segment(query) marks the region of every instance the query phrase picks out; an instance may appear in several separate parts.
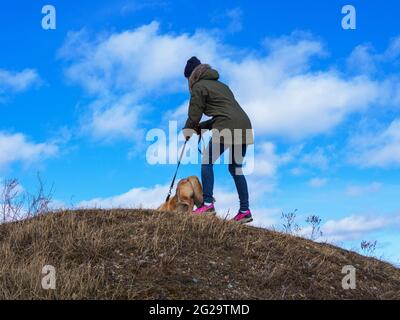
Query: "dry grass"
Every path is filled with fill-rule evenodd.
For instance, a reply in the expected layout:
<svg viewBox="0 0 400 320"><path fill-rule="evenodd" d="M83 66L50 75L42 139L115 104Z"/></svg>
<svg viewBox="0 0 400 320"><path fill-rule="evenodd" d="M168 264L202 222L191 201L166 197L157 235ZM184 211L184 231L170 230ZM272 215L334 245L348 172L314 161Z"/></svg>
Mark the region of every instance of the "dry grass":
<svg viewBox="0 0 400 320"><path fill-rule="evenodd" d="M279 233L243 226L214 217L197 217L140 210L88 210L51 214L16 223L0 225L0 299L7 299L400 299L400 270L386 263L329 245L321 244ZM341 286L342 276L341 271L344 265L353 265L357 270L357 290L344 291ZM45 290L41 289L42 269L43 265L53 265L57 271L57 290Z"/></svg>

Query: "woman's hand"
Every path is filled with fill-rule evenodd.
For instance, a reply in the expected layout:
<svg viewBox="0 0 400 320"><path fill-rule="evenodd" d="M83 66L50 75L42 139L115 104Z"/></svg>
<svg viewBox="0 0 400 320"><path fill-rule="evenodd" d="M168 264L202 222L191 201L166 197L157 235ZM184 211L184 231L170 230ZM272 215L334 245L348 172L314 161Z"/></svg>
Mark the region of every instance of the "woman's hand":
<svg viewBox="0 0 400 320"><path fill-rule="evenodd" d="M192 129L187 128L182 130L182 133L186 141L190 140L190 139L194 133L197 133L197 131L193 129Z"/></svg>

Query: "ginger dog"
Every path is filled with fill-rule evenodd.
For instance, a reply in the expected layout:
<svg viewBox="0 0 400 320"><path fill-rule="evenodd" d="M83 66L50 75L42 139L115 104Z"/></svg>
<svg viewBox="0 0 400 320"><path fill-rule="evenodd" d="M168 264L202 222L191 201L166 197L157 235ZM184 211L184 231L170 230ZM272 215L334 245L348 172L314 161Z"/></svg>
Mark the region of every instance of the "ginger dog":
<svg viewBox="0 0 400 320"><path fill-rule="evenodd" d="M192 213L195 206L200 207L203 203L203 192L201 184L199 180L196 176L192 176L187 178L180 181L177 186L176 195L157 209L158 211L163 212Z"/></svg>

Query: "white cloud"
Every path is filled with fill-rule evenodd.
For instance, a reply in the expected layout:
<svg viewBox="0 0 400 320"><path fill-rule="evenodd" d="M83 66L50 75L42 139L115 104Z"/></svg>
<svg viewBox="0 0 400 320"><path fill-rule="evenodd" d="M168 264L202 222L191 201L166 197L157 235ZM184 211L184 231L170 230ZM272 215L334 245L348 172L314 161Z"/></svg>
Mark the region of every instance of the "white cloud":
<svg viewBox="0 0 400 320"><path fill-rule="evenodd" d="M253 175L257 177L261 177L262 176L271 178L275 176L279 167L288 163L293 160L294 156L300 151L296 148L290 150L286 153L282 154L277 154L276 147L272 142L264 142L257 144L257 151L255 155L254 164L254 170Z"/></svg>
<svg viewBox="0 0 400 320"><path fill-rule="evenodd" d="M352 71L356 73L366 74L370 74L377 73L381 68L382 64L389 63L396 61L400 55L400 37L396 37L390 41L388 48L382 53L377 53L373 46L369 43L360 45L355 48L350 55L347 60L348 67Z"/></svg>
<svg viewBox="0 0 400 320"><path fill-rule="evenodd" d="M254 172L255 175L266 176L275 176L280 160L276 153L276 148L274 144L270 142L266 142L259 146L258 145L259 153L256 157L256 160L254 164L255 171Z"/></svg>
<svg viewBox="0 0 400 320"><path fill-rule="evenodd" d="M68 64L65 73L69 80L80 85L94 96L95 100L89 114L84 119L83 127L95 128L91 133L98 138L102 138L109 133L124 138L131 135L129 128L137 127L139 107L144 100L165 94L187 90L187 84L183 76L183 71L186 61L189 57L197 54L207 61L213 62L218 46L217 41L200 31L192 35L184 34L179 35L161 34L158 22L154 22L139 28L109 35L92 41L84 30L69 34L59 54ZM114 118L122 119L122 125ZM120 106L115 106L110 100L114 102ZM122 102L129 100L129 103ZM119 129L119 125L124 128Z"/></svg>
<svg viewBox="0 0 400 320"><path fill-rule="evenodd" d="M27 137L21 133L11 134L0 132L0 168L4 167L14 162L21 162L29 164L35 161L40 160L44 158L56 155L58 151L58 147L51 143L36 143L29 141Z"/></svg>
<svg viewBox="0 0 400 320"><path fill-rule="evenodd" d="M347 60L348 67L354 72L363 73L363 74L367 73L370 74L376 72L377 67L376 64L376 59L372 53L373 47L369 44L364 44L358 46L354 49L350 55Z"/></svg>
<svg viewBox="0 0 400 320"><path fill-rule="evenodd" d="M324 186L328 183L328 179L322 178L314 178L310 180L309 183L310 186L315 188L319 188Z"/></svg>
<svg viewBox="0 0 400 320"><path fill-rule="evenodd" d="M234 8L230 8L223 11L217 10L210 15L210 22L215 25L218 27L211 30L216 35L221 35L223 36L227 34L233 34L242 31L243 27L243 12L241 8L238 7Z"/></svg>
<svg viewBox="0 0 400 320"><path fill-rule="evenodd" d="M216 206L218 211L221 216L225 216L228 214L231 216L235 216L239 207L239 201L238 196L236 192L232 190L228 190L227 188L216 187L214 191L214 196L216 200Z"/></svg>
<svg viewBox="0 0 400 320"><path fill-rule="evenodd" d="M40 82L39 76L36 70L30 69L26 69L22 71L18 72L5 70L0 68L0 94L9 93L16 93L24 91L31 87L31 86Z"/></svg>
<svg viewBox="0 0 400 320"><path fill-rule="evenodd" d="M303 168L297 167L295 167L291 169L290 172L293 176L299 176L305 173L305 170Z"/></svg>
<svg viewBox="0 0 400 320"><path fill-rule="evenodd" d="M145 1L129 0L131 1L124 1L124 2L121 7L121 3L116 3L116 8L117 6L119 11L122 15L126 15L138 12L147 9L164 8L168 6L168 2L166 1L155 0L153 1L149 0Z"/></svg>
<svg viewBox="0 0 400 320"><path fill-rule="evenodd" d="M392 89L387 83L372 80L367 76L348 77L334 70L313 70L312 61L327 54L321 42L304 33L295 33L289 36L266 40L266 52L257 55L241 50L236 50L223 45L213 34L199 31L192 34L176 34L162 33L157 21L139 28L109 35L92 41L83 31L76 33L70 33L59 55L69 62L66 72L67 77L72 81L79 84L96 97L129 94L135 97L139 106L142 99L175 92L187 92L187 84L182 74L186 60L193 55L197 55L203 61L211 64L221 71L222 78L231 86L241 104L250 115L258 135L270 134L299 139L327 132L339 124L351 113L365 110L370 106L386 100Z"/></svg>
<svg viewBox="0 0 400 320"><path fill-rule="evenodd" d="M251 224L257 227L271 229L271 228L275 229L279 223L280 217L282 210L279 208L268 208L256 206L252 210L254 220L255 221Z"/></svg>
<svg viewBox="0 0 400 320"><path fill-rule="evenodd" d="M239 32L242 31L243 27L242 21L243 11L239 8L233 8L235 9L231 9L227 10L226 15L230 20L230 22L227 28L228 32L233 33Z"/></svg>
<svg viewBox="0 0 400 320"><path fill-rule="evenodd" d="M400 119L395 119L388 127L380 132L369 133L353 137L350 142L349 148L350 152L350 161L362 167L389 167L394 166L396 167L400 165Z"/></svg>
<svg viewBox="0 0 400 320"><path fill-rule="evenodd" d="M134 137L134 126L136 122L138 117L137 110L130 110L124 107L118 106L114 106L109 109L107 109L103 112L96 110L93 116L91 129L93 130L92 133L96 136L106 137L104 138L115 136L121 136Z"/></svg>
<svg viewBox="0 0 400 320"><path fill-rule="evenodd" d="M387 49L384 54L384 59L389 61L393 61L399 58L400 56L400 37L395 37L397 38L392 39Z"/></svg>
<svg viewBox="0 0 400 320"><path fill-rule="evenodd" d="M344 241L355 241L353 240L361 241L366 235L393 227L400 227L400 215L376 216L356 215L352 215L336 220L329 220L321 225L320 229L323 235L316 238L317 241L326 242L333 242L340 243ZM305 226L307 227L302 227L298 234L304 237L308 237L312 231L312 226Z"/></svg>
<svg viewBox="0 0 400 320"><path fill-rule="evenodd" d="M53 199L52 199L48 205L50 209L55 211L60 210L66 210L71 209L71 205L68 204L61 200Z"/></svg>
<svg viewBox="0 0 400 320"><path fill-rule="evenodd" d="M322 148L316 148L313 152L307 153L302 156L300 160L300 162L308 166L314 167L321 169L327 169L329 164L329 158L326 153Z"/></svg>
<svg viewBox="0 0 400 320"><path fill-rule="evenodd" d="M118 208L122 207L127 208L138 208L142 207L148 209L155 209L160 206L165 199L168 192L168 186L157 185L150 188L139 187L141 188L134 188L123 194L110 197L106 198L97 198L90 200L80 202L76 207L87 208L95 207L104 209L111 208Z"/></svg>
<svg viewBox="0 0 400 320"><path fill-rule="evenodd" d="M226 61L223 65L223 70L243 107L248 111L254 123L258 134L271 134L295 138L301 138L327 132L343 121L351 113L364 110L373 104L381 101L382 97L386 97L388 88L381 83L372 80L365 76L351 77L349 78L334 70L313 71L311 61L325 54L322 44L312 38L295 34L290 37L285 37L273 40L268 43L269 53L263 57L248 56L240 62Z"/></svg>
<svg viewBox="0 0 400 320"><path fill-rule="evenodd" d="M60 51L60 56L73 62L66 70L66 74L69 79L81 85L91 93L100 94L111 91L134 92L138 95L160 93L159 90L169 92L183 89L182 84L184 84L183 71L186 60L191 56L196 54L200 56L206 61L212 60L216 53L217 44L215 40L200 32L193 35L183 34L179 35L161 34L158 22L153 22L135 29L113 34L95 41L90 41L84 31L76 33L70 33L63 47ZM85 50L76 50L77 47Z"/></svg>
<svg viewBox="0 0 400 320"><path fill-rule="evenodd" d="M353 197L357 197L368 194L375 193L379 192L382 188L382 183L375 182L370 184L362 186L358 185L352 185L347 187L346 190L346 194L349 196Z"/></svg>
<svg viewBox="0 0 400 320"><path fill-rule="evenodd" d="M267 71L274 67L260 61L252 62L254 66L241 65L237 69L238 74L232 82L240 101L249 113L258 134L271 134L299 139L318 134L324 133L332 129L344 120L347 115L356 111L364 110L374 102L378 101L382 92L380 85L366 78L356 78L345 80L333 72L300 74L296 75L272 75Z"/></svg>
<svg viewBox="0 0 400 320"><path fill-rule="evenodd" d="M100 98L93 103L90 107L92 112L83 119L82 130L86 133L97 139L102 139L106 141L122 137L132 140L139 138L142 132L138 125L140 122L140 113L144 113L144 107L137 105L135 99L128 94L127 94L117 98Z"/></svg>
<svg viewBox="0 0 400 320"><path fill-rule="evenodd" d="M183 103L178 106L175 110L171 111L172 110L167 111L164 115L164 118L165 122L170 121L177 121L181 124L183 124L186 120L188 116L188 114L189 100L185 100Z"/></svg>
<svg viewBox="0 0 400 320"><path fill-rule="evenodd" d="M323 233L322 238L327 239L331 241L341 241L361 239L364 234L382 229L390 226L397 225L400 221L398 216L380 216L376 217L364 216L359 216L354 215L338 220L329 220L323 225L321 229Z"/></svg>

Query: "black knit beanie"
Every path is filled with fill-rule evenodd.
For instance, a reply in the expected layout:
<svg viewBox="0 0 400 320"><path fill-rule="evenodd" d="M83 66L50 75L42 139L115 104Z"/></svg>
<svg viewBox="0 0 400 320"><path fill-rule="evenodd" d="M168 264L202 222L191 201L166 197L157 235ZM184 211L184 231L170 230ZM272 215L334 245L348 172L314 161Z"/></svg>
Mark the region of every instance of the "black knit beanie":
<svg viewBox="0 0 400 320"><path fill-rule="evenodd" d="M201 64L201 61L196 57L191 57L187 62L185 69L184 74L186 78L190 78L191 75L195 68Z"/></svg>

